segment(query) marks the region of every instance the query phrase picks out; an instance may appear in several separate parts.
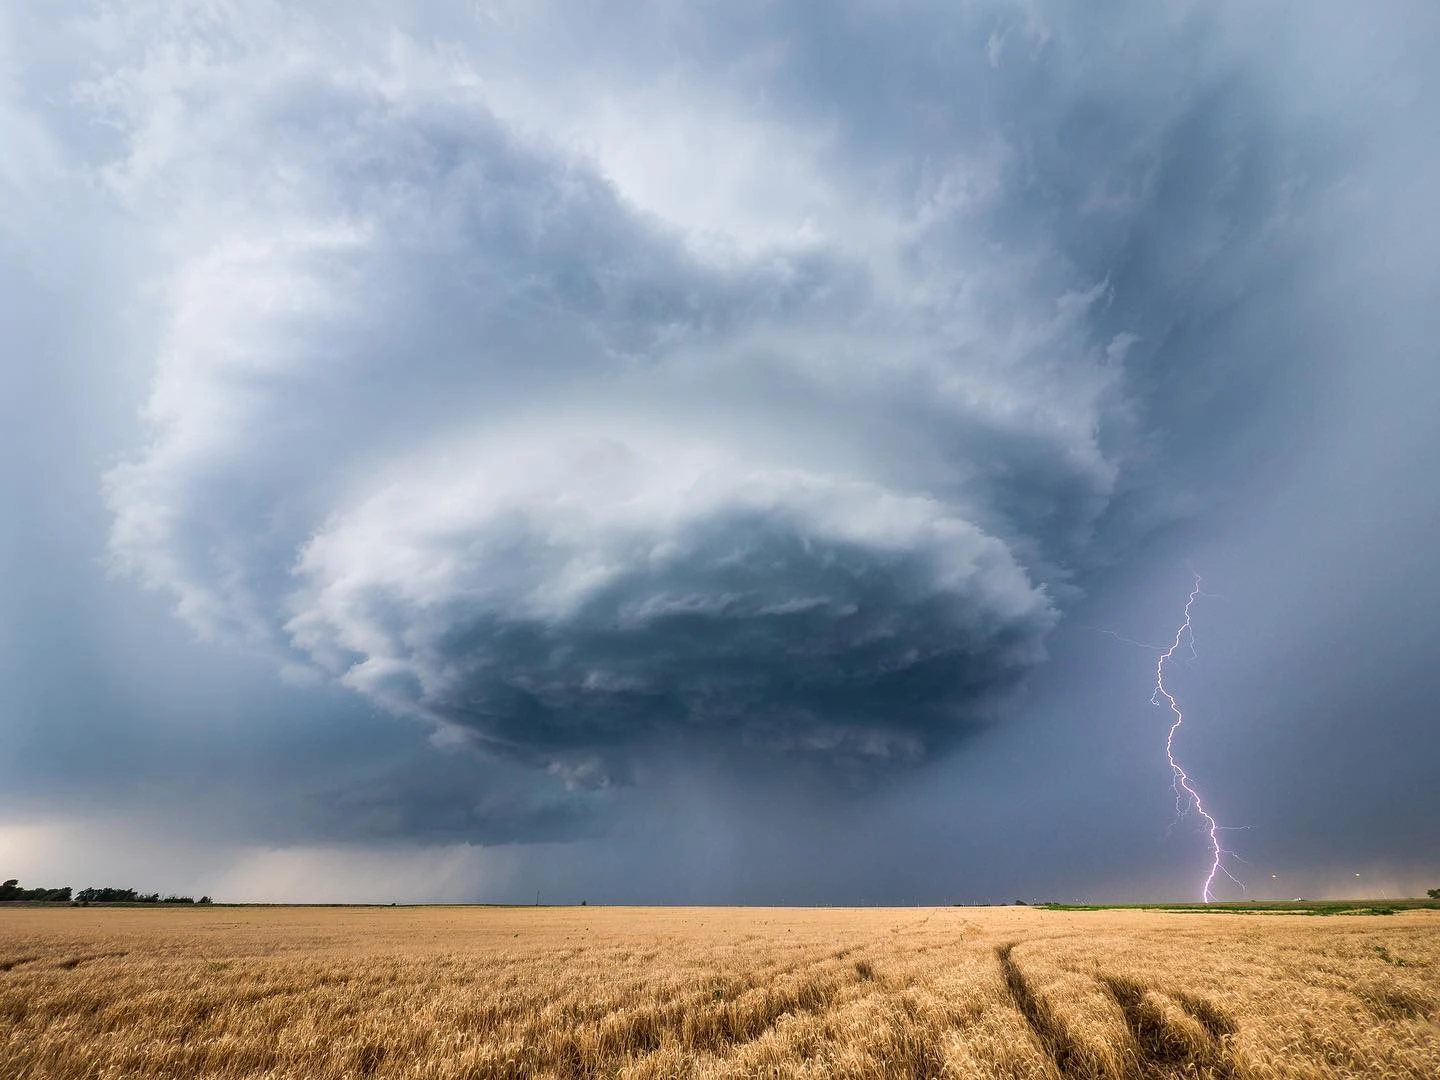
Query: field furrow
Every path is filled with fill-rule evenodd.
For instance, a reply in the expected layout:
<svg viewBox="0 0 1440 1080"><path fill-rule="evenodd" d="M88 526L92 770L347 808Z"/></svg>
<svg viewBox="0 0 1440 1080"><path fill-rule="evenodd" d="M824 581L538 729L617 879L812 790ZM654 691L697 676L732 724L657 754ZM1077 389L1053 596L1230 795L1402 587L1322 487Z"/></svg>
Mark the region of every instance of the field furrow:
<svg viewBox="0 0 1440 1080"><path fill-rule="evenodd" d="M177 1077L337 1080L341 1078L662 1077L932 1077L1256 1080L1326 1077L1436 1077L1440 1069L1440 913L1420 910L1383 917L961 908L914 910L503 908L221 908L182 910L75 908L0 910L0 1076L17 1080Z"/></svg>

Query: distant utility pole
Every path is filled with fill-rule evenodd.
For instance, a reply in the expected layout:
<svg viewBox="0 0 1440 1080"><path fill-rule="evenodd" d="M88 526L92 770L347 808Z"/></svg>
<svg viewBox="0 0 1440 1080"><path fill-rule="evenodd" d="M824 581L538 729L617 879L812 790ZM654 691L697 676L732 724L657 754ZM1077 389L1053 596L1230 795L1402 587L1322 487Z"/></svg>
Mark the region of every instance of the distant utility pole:
<svg viewBox="0 0 1440 1080"><path fill-rule="evenodd" d="M540 906L540 892L537 888L535 906Z"/></svg>

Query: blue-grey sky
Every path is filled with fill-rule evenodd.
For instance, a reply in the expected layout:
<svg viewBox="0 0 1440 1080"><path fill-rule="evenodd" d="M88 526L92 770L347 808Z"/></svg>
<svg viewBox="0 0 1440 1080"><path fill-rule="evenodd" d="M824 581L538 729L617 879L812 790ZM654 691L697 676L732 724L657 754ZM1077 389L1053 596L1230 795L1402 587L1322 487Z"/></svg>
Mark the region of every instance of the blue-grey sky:
<svg viewBox="0 0 1440 1080"><path fill-rule="evenodd" d="M836 903L1194 895L1207 857L1193 814L1175 823L1161 712L1149 704L1155 654L1117 640L1168 641L1197 571L1196 654L1172 670L1188 719L1178 745L1260 895L1409 892L1440 884L1440 739L1429 678L1436 638L1440 439L1440 130L1440 12L1430 3L909 3L379 3L0 3L0 372L0 870L39 882L187 889L235 899L516 899Z"/></svg>

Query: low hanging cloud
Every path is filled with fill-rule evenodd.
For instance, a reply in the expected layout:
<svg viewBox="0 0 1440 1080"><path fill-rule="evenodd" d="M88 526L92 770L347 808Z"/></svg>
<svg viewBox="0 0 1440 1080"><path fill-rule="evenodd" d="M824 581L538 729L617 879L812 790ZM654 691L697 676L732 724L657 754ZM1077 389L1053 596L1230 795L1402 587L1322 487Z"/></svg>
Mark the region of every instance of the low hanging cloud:
<svg viewBox="0 0 1440 1080"><path fill-rule="evenodd" d="M553 430L532 423L521 434L425 461L321 528L301 551L287 632L293 644L346 684L390 707L470 732L487 747L539 759L577 779L611 776L614 764L570 759L577 751L601 753L687 733L743 739L759 747L849 757L914 760L957 727L955 712L1003 689L1039 657L1039 638L1054 620L1053 608L1005 547L932 497L896 494L871 482L814 473L772 462L747 463L680 437L647 438L608 423L588 435L567 418Z"/></svg>
<svg viewBox="0 0 1440 1080"><path fill-rule="evenodd" d="M1131 91L1059 52L1045 20L1029 5L946 16L967 76L910 40L875 38L875 79L825 96L825 40L803 44L782 26L749 26L731 62L665 68L643 41L595 41L595 55L567 68L576 28L509 11L495 32L336 34L321 19L233 15L229 24L139 9L118 39L142 53L88 84L86 97L124 134L124 149L97 169L113 196L156 225L159 303L166 317L146 419L148 439L132 458L108 473L115 563L176 597L178 613L205 636L272 655L291 671L335 680L394 712L432 723L443 740L549 769L577 788L623 781L647 749L698 747L845 768L924 761L996 714L1044 653L1043 641L1086 571L1105 559L1120 514L1133 530L1165 514L1164 501L1142 490L1153 451L1139 402L1152 345L1170 333L1140 285L1116 291L1137 272L1092 238L1133 229L1143 257L1165 162L1145 156L1200 107L1119 107ZM1092 154L1060 154L1055 139L1087 151L1086 110L1111 110ZM842 30L858 36L892 25L870 12Z"/></svg>

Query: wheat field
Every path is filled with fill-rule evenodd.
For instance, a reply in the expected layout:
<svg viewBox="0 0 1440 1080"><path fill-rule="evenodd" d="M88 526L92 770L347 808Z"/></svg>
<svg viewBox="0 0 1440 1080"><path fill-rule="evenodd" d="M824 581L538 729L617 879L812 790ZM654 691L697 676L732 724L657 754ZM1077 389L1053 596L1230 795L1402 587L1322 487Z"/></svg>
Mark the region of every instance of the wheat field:
<svg viewBox="0 0 1440 1080"><path fill-rule="evenodd" d="M723 1077L1440 1077L1440 912L1334 917L1012 909L218 908L177 910L72 908L0 910L0 1078L256 1078Z"/></svg>

